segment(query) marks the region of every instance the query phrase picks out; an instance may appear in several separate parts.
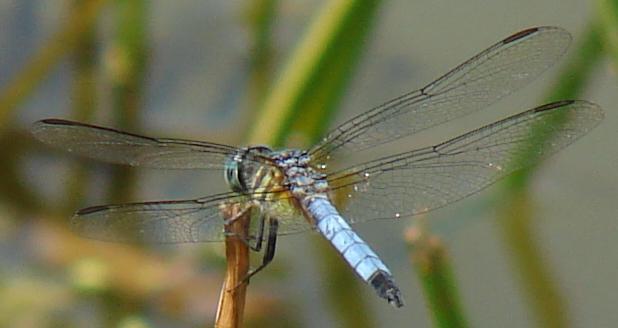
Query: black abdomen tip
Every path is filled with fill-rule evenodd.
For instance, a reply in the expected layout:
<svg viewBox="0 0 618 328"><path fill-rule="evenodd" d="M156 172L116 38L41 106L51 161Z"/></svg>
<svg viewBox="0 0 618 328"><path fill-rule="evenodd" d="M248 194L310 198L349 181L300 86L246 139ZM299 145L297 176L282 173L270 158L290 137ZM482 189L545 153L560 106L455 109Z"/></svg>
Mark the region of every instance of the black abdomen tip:
<svg viewBox="0 0 618 328"><path fill-rule="evenodd" d="M369 281L376 291L379 296L387 300L392 306L399 308L403 306L404 304L399 288L397 287L392 279L392 275L386 272L382 271L378 271L373 274Z"/></svg>

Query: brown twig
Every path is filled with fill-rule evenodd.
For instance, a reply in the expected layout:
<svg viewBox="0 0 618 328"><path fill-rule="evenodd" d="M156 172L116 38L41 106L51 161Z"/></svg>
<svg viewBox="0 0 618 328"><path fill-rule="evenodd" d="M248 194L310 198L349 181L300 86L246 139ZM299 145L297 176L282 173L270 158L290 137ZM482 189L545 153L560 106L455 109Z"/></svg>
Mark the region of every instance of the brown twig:
<svg viewBox="0 0 618 328"><path fill-rule="evenodd" d="M227 265L226 273L220 296L215 322L215 327L227 328L228 327L241 327L242 323L246 296L246 291L247 281L243 281L249 271L249 247L241 238L248 236L249 218L250 218L249 211L245 211L237 204L227 204L222 206L223 217L227 220L232 220L226 226L225 230L228 235L225 241Z"/></svg>

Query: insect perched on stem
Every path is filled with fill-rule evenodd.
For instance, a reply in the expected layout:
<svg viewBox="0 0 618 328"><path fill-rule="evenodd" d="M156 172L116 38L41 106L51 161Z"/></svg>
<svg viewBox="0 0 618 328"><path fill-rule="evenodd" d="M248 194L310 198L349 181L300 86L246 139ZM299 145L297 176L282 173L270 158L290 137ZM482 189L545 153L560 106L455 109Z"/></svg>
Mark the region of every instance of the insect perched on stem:
<svg viewBox="0 0 618 328"><path fill-rule="evenodd" d="M375 219L397 219L406 218L444 206L478 192L512 172L538 162L544 157L560 150L588 132L602 120L603 112L596 104L579 100L564 100L536 107L446 141L422 148L408 150L340 170L331 170L331 158L346 159L346 154L362 152L484 108L527 84L556 62L566 50L571 39L569 32L557 27L536 27L521 31L495 44L419 90L410 92L350 119L334 129L319 143L307 150L288 149L276 151L262 145L240 148L214 143L174 139L157 139L86 124L56 119L47 119L35 123L32 132L40 141L83 156L113 163L164 169L211 169L223 171L231 192L196 199L97 206L78 211L72 219L74 230L87 237L111 241L141 241L163 243L222 241L226 235L226 225L233 223L235 218L222 219L220 204L233 204L242 216L247 211L251 212L246 241L255 252L265 247L262 264L248 274L247 278L263 269L274 257L277 236L316 229L329 241L361 278L375 289L378 295L397 307L403 306L403 299L390 271L378 256L352 229L350 224ZM346 196L346 204L333 204L336 194Z"/></svg>

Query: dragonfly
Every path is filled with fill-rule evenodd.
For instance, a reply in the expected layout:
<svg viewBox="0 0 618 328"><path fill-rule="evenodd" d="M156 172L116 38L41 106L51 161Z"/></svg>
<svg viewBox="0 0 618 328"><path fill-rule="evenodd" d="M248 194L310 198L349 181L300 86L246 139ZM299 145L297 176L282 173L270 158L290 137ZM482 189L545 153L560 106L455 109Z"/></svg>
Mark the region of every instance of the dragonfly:
<svg viewBox="0 0 618 328"><path fill-rule="evenodd" d="M515 171L531 166L568 145L587 133L603 120L603 111L598 105L584 100L565 100L549 103L500 120L446 141L376 159L342 169L333 169L334 163L344 162L352 154L358 154L484 108L526 85L555 63L565 52L571 40L570 33L559 27L543 26L525 29L499 41L420 89L409 92L350 119L335 128L311 148L274 150L266 146L235 147L217 143L143 136L114 129L59 119L45 119L34 123L31 132L41 142L87 158L118 164L161 169L195 169L220 170L230 191L196 199L144 202L96 206L78 210L71 220L71 227L84 237L114 242L183 243L224 241L227 235L226 228L235 219L222 215L222 206L233 205L249 215L249 233L245 238L253 250L260 251L265 243L261 264L248 274L252 275L265 267L274 259L277 237L311 230L319 232L330 243L362 280L393 306L404 306L403 298L391 272L377 254L352 228L352 224L378 219L403 219L433 210L475 194Z"/></svg>

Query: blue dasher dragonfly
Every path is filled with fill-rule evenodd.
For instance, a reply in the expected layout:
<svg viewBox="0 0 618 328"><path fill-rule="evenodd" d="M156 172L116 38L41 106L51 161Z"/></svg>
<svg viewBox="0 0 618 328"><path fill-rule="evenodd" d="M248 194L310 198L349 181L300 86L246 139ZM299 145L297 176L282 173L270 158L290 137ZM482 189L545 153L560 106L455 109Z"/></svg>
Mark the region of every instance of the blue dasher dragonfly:
<svg viewBox="0 0 618 328"><path fill-rule="evenodd" d="M397 307L403 306L403 299L390 271L378 256L349 225L375 219L401 219L428 212L478 192L510 173L531 165L567 146L599 124L604 114L598 105L583 100L562 100L531 109L443 142L377 159L343 169L332 169L333 158L345 159L346 155L368 150L484 108L530 82L558 60L569 46L571 35L559 27L535 27L518 32L491 46L421 89L407 93L346 121L327 134L322 141L307 150L289 149L276 151L264 146L237 147L207 142L146 137L113 129L59 119L46 119L35 123L31 132L42 142L88 158L125 165L167 169L206 169L221 170L231 191L197 199L160 201L98 206L79 210L72 219L72 227L83 236L107 241L128 242L177 243L222 241L226 237L225 228L231 221L222 217L221 204L235 204L245 211L252 211L249 237L245 240L257 251L266 243L261 265L250 274L259 271L274 258L276 237L315 229L327 239L362 279L375 289L378 295ZM335 202L336 197L344 198L344 202Z"/></svg>

